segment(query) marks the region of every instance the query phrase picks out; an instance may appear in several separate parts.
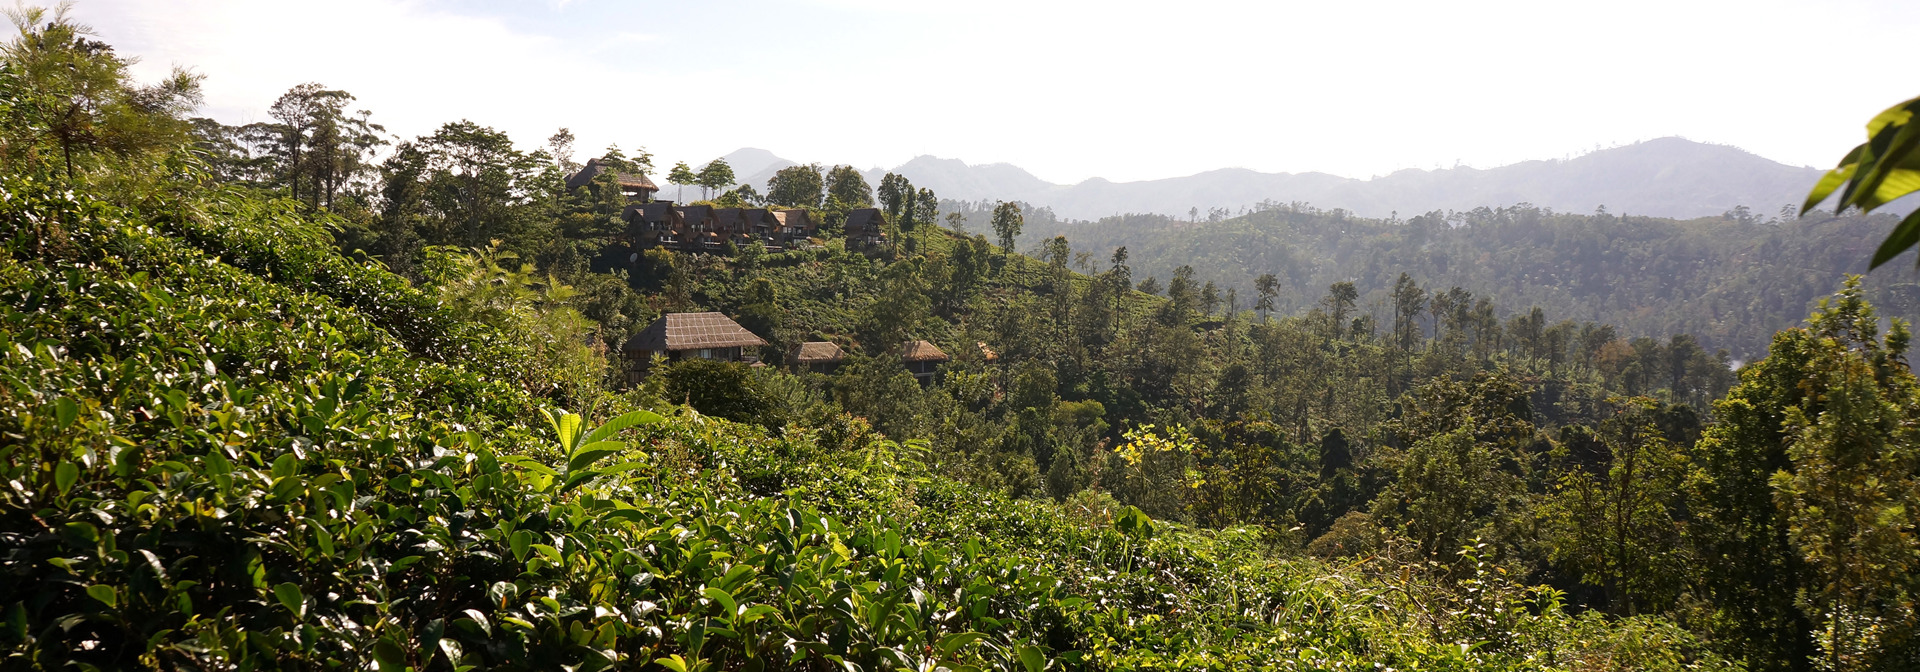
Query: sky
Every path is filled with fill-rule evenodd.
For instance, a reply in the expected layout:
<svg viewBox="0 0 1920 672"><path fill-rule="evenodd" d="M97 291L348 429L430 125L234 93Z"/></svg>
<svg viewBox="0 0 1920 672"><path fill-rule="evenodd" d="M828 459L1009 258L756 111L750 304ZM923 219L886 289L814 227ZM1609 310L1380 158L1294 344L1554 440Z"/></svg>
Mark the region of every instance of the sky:
<svg viewBox="0 0 1920 672"><path fill-rule="evenodd" d="M1235 166L1274 173L1318 171L1362 179L1407 168L1490 167L1531 159L1558 158L1667 135L1731 145L1792 165L1830 166L1864 136L1864 123L1877 112L1920 92L1920 78L1898 46L1920 32L1920 3L1909 0L1509 2L1240 2L804 0L783 1L441 0L79 0L72 10L151 79L178 65L205 75L206 115L233 124L264 120L275 97L305 81L347 91L396 137L413 138L460 118L500 129L531 150L562 126L573 130L581 159L611 144L651 151L657 165L696 165L741 147L759 147L796 161L889 168L923 153L979 164L1009 162L1052 182L1155 179Z"/></svg>

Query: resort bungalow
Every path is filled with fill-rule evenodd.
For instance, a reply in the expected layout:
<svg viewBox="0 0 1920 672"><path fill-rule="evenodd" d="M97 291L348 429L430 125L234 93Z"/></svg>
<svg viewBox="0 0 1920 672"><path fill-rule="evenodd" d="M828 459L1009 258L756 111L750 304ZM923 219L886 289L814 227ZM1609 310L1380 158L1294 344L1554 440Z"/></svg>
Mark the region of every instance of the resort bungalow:
<svg viewBox="0 0 1920 672"><path fill-rule="evenodd" d="M903 343L901 349L901 357L910 372L923 386L930 384L936 375L938 366L951 360L948 355L928 341L918 340Z"/></svg>
<svg viewBox="0 0 1920 672"><path fill-rule="evenodd" d="M687 224L671 201L656 201L648 203L629 205L623 212L623 219L627 224L627 238L634 247L640 249L655 247L677 248L686 236Z"/></svg>
<svg viewBox="0 0 1920 672"><path fill-rule="evenodd" d="M680 213L685 224L686 233L679 249L690 251L717 252L723 245L723 239L713 206L704 205L690 205L676 208Z"/></svg>
<svg viewBox="0 0 1920 672"><path fill-rule="evenodd" d="M746 349L763 346L767 343L719 312L665 314L629 339L621 349L628 362L627 377L629 382L637 383L645 376L654 356L659 355L671 361L692 358L726 361L744 361L757 362L757 355L749 354Z"/></svg>
<svg viewBox="0 0 1920 672"><path fill-rule="evenodd" d="M651 200L653 194L658 192L658 188L644 173L619 171L610 165L602 163L600 158L591 158L582 169L567 178L566 187L570 191L586 185L602 174L612 173L623 194L629 201L644 202Z"/></svg>
<svg viewBox="0 0 1920 672"><path fill-rule="evenodd" d="M800 345L791 359L796 369L805 370L821 373L832 373L844 361L845 353L838 345L832 342L805 342Z"/></svg>
<svg viewBox="0 0 1920 672"><path fill-rule="evenodd" d="M862 249L886 246L887 236L884 231L884 219L879 209L872 208L850 210L846 222L845 228L848 249Z"/></svg>
<svg viewBox="0 0 1920 672"><path fill-rule="evenodd" d="M791 249L808 247L811 243L811 238L816 234L816 226L806 209L788 209L774 212L773 216L777 222L776 233L783 247Z"/></svg>

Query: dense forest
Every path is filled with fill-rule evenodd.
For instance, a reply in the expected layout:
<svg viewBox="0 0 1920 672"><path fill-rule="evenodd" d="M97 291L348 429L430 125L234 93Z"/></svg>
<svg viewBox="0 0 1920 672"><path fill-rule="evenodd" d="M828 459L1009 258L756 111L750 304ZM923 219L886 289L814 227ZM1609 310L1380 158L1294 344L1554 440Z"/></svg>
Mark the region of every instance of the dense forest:
<svg viewBox="0 0 1920 672"><path fill-rule="evenodd" d="M1199 277L1250 298L1262 276L1273 275L1276 310L1290 314L1313 308L1327 285L1343 280L1356 283L1362 309L1380 319L1391 315L1392 291L1401 272L1440 287L1461 286L1516 312L1538 306L1555 317L1612 324L1624 335L1658 337L1689 333L1710 350L1727 349L1738 362L1764 357L1772 332L1801 322L1844 273L1865 273L1876 245L1899 218L1886 214L1836 216L1827 211L1761 214L1739 207L1718 217L1682 220L1607 213L1571 214L1521 204L1459 212L1432 212L1409 218L1370 219L1299 203L1266 203L1250 211L1193 213L1184 220L1156 215L1127 215L1091 222L1062 220L1042 211L1019 242L1023 249L1037 249L1053 236L1063 235L1088 252L1128 247L1137 273L1165 281L1180 265L1200 269ZM1910 255L1865 278L1866 295L1887 317L1920 318L1920 291ZM985 226L987 208L978 203L951 203L975 227Z"/></svg>
<svg viewBox="0 0 1920 672"><path fill-rule="evenodd" d="M496 129L458 120L416 139L393 139L343 91L301 84L272 104L270 121L235 127L196 117L199 79L184 70L154 85L133 81L125 58L56 11L23 10L0 63L0 312L0 573L0 636L6 668L323 669L1260 669L1873 670L1918 664L1919 407L1904 320L1883 320L1867 297L1902 306L1898 270L1844 277L1878 220L1671 222L1507 209L1376 222L1290 205L1213 223L1060 224L1015 203L953 204L894 175L873 186L851 167L795 166L761 188L726 183L724 166L706 165L712 204L808 208L822 223L818 244L775 252L757 244L707 254L636 248L612 172L568 188L581 165L564 128L530 152ZM717 310L766 340L761 365L686 358L631 383L619 346L662 313ZM838 230L853 209L881 210L889 243L850 248ZM785 360L801 342L825 340L851 353L836 372L805 371ZM901 343L925 339L953 357L924 385L900 363ZM602 151L597 164L651 173L652 157L637 145ZM1753 265L1751 245L1800 263L1793 275ZM1054 234L1016 253L1029 226Z"/></svg>

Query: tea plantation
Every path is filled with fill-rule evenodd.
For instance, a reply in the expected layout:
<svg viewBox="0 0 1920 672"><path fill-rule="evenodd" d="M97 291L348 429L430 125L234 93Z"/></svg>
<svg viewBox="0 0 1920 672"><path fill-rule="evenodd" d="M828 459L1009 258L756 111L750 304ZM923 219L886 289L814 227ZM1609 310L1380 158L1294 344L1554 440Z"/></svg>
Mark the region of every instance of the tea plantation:
<svg viewBox="0 0 1920 672"><path fill-rule="evenodd" d="M776 435L676 408L604 408L584 420L539 394L524 346L442 310L434 299L376 265L334 253L324 223L287 206L203 184L188 171L137 203L115 203L24 177L0 183L0 409L0 669L752 670L1415 669L1693 669L1719 666L1682 632L1659 621L1568 615L1551 591L1521 587L1484 562L1472 576L1439 575L1457 569L1370 559L1339 566L1294 556L1283 531L1183 529L1093 499L1013 501L934 477L915 459L921 448L860 432L789 429Z"/></svg>

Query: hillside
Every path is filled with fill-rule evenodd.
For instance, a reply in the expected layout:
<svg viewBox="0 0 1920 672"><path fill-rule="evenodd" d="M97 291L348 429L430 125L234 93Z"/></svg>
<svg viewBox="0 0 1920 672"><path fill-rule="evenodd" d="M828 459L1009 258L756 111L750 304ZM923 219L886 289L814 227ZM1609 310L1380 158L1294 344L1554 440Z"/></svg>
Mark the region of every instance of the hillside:
<svg viewBox="0 0 1920 672"><path fill-rule="evenodd" d="M587 170L472 121L454 121L384 151L370 112L349 112L347 93L297 85L273 104L271 120L236 127L196 117L200 82L186 70L152 86L59 11L22 10L21 32L0 54L0 576L0 669L755 670L1735 670L1811 672L1819 661L1890 670L1920 655L1920 543L1909 532L1920 524L1920 381L1908 365L1909 324L1875 311L1869 293L1907 312L1897 285L1835 277L1885 219L1675 221L1507 207L1384 221L1290 205L1204 225L1157 216L1072 224L1034 210L1029 235L1087 226L1083 236L1148 234L1138 256L1054 236L1014 250L1024 215L1013 203L955 205L910 182L790 173L765 198L725 192L719 206L647 204L631 159L612 149ZM1799 310L1807 317L1738 364L1708 345ZM1641 336L1583 312L1608 310L1634 325L1701 318L1703 332ZM961 230L970 211L996 223L997 242ZM803 344L838 360L789 362ZM1238 292L1235 269L1272 269ZM1810 309L1790 302L1803 291L1832 291ZM1543 292L1524 304L1508 288Z"/></svg>
<svg viewBox="0 0 1920 672"><path fill-rule="evenodd" d="M1385 318L1383 302L1402 272L1428 287L1460 287L1517 312L1536 305L1554 316L1615 325L1627 335L1661 338L1685 332L1746 362L1764 355L1772 332L1798 324L1846 273L1866 273L1868 254L1897 219L1885 215L1835 217L1820 210L1803 219L1665 218L1557 213L1538 208L1479 209L1399 220L1358 218L1312 208L1280 207L1214 222L1191 223L1157 216L1116 217L1089 223L1046 222L1026 234L1029 247L1053 235L1067 236L1074 248L1104 255L1122 245L1130 251L1138 275L1167 279L1180 266L1190 266L1198 279L1237 289L1243 306L1250 305L1257 277L1273 273L1280 281L1276 310L1295 314L1318 306L1329 284L1349 280L1359 288L1361 306ZM1867 277L1867 292L1887 316L1920 318L1920 290L1911 261L1900 260Z"/></svg>
<svg viewBox="0 0 1920 672"><path fill-rule="evenodd" d="M160 183L89 182L58 189L44 162L23 161L0 177L0 430L10 439L0 451L0 606L6 668L301 669L847 669L1060 670L1271 667L1356 668L1380 662L1417 669L1584 667L1591 661L1675 660L1720 664L1691 637L1656 619L1574 616L1482 563L1463 567L1474 591L1457 592L1443 573L1370 561L1335 565L1278 551L1284 537L1260 528L1191 529L1098 499L1016 501L929 470L925 445L866 434L853 419L836 428L789 426L776 435L635 395L596 391L538 326L505 313L463 312L457 281L417 287L374 263L347 259L331 248L331 218L301 213L299 204L218 186L192 169ZM174 152L92 162L97 176L135 176ZM566 412L565 402L598 409L587 419Z"/></svg>

